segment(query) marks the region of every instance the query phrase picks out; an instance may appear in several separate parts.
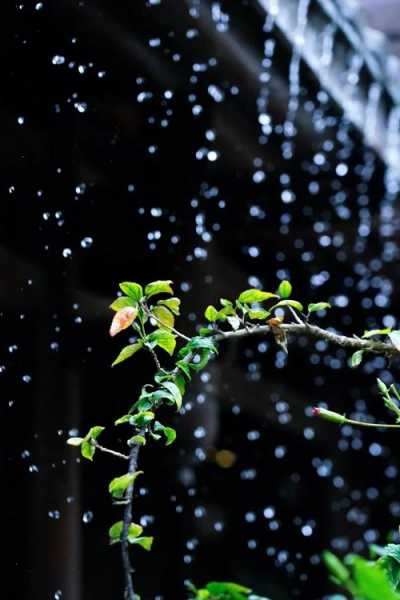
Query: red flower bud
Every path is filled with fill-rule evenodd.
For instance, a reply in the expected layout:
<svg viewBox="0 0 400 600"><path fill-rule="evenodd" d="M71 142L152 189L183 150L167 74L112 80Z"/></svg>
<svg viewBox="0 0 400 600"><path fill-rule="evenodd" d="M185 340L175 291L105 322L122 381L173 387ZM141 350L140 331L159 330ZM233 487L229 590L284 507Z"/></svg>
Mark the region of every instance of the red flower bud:
<svg viewBox="0 0 400 600"><path fill-rule="evenodd" d="M312 416L319 417L325 420L342 425L346 422L346 417L340 414L323 408L317 407L313 407L312 412Z"/></svg>

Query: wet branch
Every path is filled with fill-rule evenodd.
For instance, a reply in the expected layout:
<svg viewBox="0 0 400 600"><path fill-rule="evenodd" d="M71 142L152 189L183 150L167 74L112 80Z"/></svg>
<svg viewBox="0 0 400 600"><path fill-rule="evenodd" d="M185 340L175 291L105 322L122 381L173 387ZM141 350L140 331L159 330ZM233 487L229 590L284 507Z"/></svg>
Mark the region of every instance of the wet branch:
<svg viewBox="0 0 400 600"><path fill-rule="evenodd" d="M133 569L130 561L128 535L129 527L132 521L132 505L134 489L134 481L127 489L126 496L126 504L123 517L123 526L121 538L121 550L125 581L125 594L126 600L135 600L136 596L134 591L132 575ZM140 446L139 444L132 446L130 451L128 473L132 474L137 471ZM143 435L144 431L142 430L138 435Z"/></svg>
<svg viewBox="0 0 400 600"><path fill-rule="evenodd" d="M356 337L350 337L338 334L334 332L326 330L317 326L306 323L283 323L280 327L287 335L305 336L317 339L322 339L335 345L344 348L354 351L362 350L390 357L398 356L400 353L391 343L376 341L369 339L363 339ZM264 335L270 332L271 328L267 325L256 325L247 329L240 329L236 331L226 331L228 332L219 331L214 337L215 341L221 341L229 339L247 337L253 335Z"/></svg>

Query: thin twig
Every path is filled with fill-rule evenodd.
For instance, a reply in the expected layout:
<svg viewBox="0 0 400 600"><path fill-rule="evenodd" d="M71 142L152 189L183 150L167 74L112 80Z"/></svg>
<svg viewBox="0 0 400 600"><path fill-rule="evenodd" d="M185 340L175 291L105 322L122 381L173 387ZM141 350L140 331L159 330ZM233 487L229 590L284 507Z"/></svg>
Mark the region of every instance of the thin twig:
<svg viewBox="0 0 400 600"><path fill-rule="evenodd" d="M399 429L400 428L400 424L393 424L375 423L371 423L367 422L348 419L346 418L345 422L343 423L344 425L348 424L356 426L366 427L381 428Z"/></svg>
<svg viewBox="0 0 400 600"><path fill-rule="evenodd" d="M157 317L144 305L142 305L144 310L148 316L152 318L160 324L162 325L162 327L174 333L178 336L187 341L191 341L191 338L180 332L173 327L169 326L168 325L164 323Z"/></svg>
<svg viewBox="0 0 400 600"><path fill-rule="evenodd" d="M297 323L302 325L304 324L303 322L300 318L295 310L290 306L288 306L289 310L292 314L292 315Z"/></svg>
<svg viewBox="0 0 400 600"><path fill-rule="evenodd" d="M95 446L97 450L110 454L114 456L125 460L129 460L128 456L119 452L112 450L100 445L96 440L92 439L91 443Z"/></svg>
<svg viewBox="0 0 400 600"><path fill-rule="evenodd" d="M149 345L146 345L152 356L156 365L156 367L158 371L162 370L162 368L156 353L153 348Z"/></svg>

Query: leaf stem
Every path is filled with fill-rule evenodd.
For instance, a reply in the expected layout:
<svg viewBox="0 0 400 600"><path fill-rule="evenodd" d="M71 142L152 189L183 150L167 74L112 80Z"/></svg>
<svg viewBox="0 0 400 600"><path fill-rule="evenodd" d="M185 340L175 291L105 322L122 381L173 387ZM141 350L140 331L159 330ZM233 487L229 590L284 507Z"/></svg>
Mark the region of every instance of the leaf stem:
<svg viewBox="0 0 400 600"><path fill-rule="evenodd" d="M100 445L96 440L92 439L91 443L96 447L96 449L102 452L107 453L114 456L125 460L129 460L128 456L117 451L112 450Z"/></svg>
<svg viewBox="0 0 400 600"><path fill-rule="evenodd" d="M400 424L394 424L376 423L372 423L360 421L350 419L346 419L343 424L348 424L361 427L378 428L383 428L388 429L386 428L395 429L400 429Z"/></svg>
<svg viewBox="0 0 400 600"><path fill-rule="evenodd" d="M147 306L143 305L142 305L144 310L148 316L152 318L160 324L162 325L162 327L168 330L173 332L178 336L187 341L191 341L191 338L180 332L176 329L163 323L162 321L149 310Z"/></svg>

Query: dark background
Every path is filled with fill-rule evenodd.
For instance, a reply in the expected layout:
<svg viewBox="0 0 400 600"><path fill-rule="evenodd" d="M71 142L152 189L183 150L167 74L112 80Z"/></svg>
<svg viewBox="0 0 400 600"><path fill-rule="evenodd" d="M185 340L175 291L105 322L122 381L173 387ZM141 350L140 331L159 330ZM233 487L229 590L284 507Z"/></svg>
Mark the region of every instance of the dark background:
<svg viewBox="0 0 400 600"><path fill-rule="evenodd" d="M268 138L262 138L257 110L260 86L253 67L262 61L265 17L253 1L220 4L230 26L205 4L177 2L21 2L12 7L3 28L0 260L1 339L0 357L3 499L6 598L87 600L123 597L119 549L107 546L107 528L119 517L106 492L108 483L121 467L107 456L97 456L93 465L77 458L77 453L65 443L73 429L84 434L93 424L105 425L104 444L124 450L124 441L111 426L153 375L151 360L140 356L114 369L109 367L123 342L109 339L110 304L121 282L172 278L183 305L181 329L193 334L206 306L254 285L274 290L281 278L289 277L300 301L331 300L334 309L321 321L349 334L376 325L398 326L398 216L396 198L384 188L384 166L306 69L301 68L301 104L291 160L284 159L282 127L286 112L291 49L276 32L269 103L275 129ZM333 591L318 557L324 548L365 553L370 542L383 543L397 530L400 511L398 488L398 443L396 435L340 429L310 419L310 407L318 401L357 417L386 418L374 382L378 374L389 383L393 373L381 358L367 359L359 370L350 369L345 352L306 340L293 341L287 360L270 339L254 339L221 347L221 355L191 387L182 416L168 411L163 418L177 427L179 437L173 447L148 446L141 459L144 472L134 506L135 519L148 518L147 532L156 538L152 553L134 552L137 588L144 599L183 600L185 579L201 584L210 579L238 581L275 600L294 598L316 600ZM217 466L216 450L232 450L236 460L229 470ZM348 165L347 175L338 177L335 169L340 162ZM322 150L326 163L318 166L313 157ZM314 126L318 117L325 121L323 132Z"/></svg>

